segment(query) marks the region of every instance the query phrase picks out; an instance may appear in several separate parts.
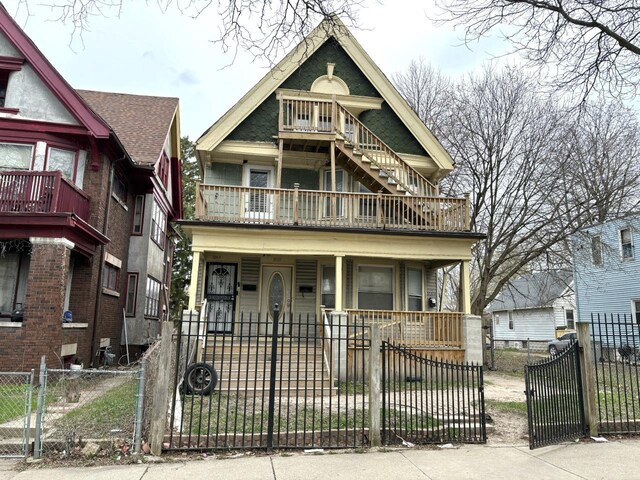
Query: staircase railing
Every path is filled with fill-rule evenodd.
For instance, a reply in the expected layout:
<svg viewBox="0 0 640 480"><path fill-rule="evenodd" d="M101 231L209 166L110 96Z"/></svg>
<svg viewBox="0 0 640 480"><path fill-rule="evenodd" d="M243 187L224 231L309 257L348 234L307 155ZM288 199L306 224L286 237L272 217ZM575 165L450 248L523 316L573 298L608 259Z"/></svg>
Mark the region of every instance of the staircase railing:
<svg viewBox="0 0 640 480"><path fill-rule="evenodd" d="M339 121L335 123L337 132L368 158L370 162L378 168L382 174L404 188L408 194L431 196L437 196L437 188L419 172L409 165L393 150L345 108L336 102Z"/></svg>

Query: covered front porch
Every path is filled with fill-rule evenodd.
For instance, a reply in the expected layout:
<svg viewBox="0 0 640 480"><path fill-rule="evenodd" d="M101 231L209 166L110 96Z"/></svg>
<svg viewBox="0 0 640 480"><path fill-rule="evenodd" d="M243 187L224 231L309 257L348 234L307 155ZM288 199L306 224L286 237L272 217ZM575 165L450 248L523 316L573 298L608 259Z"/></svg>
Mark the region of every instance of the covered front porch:
<svg viewBox="0 0 640 480"><path fill-rule="evenodd" d="M351 326L376 324L380 326L382 337L397 343L417 348L464 349L463 316L469 313L469 262L463 258L438 258L438 239L428 248L433 239L409 237L411 243L421 243L420 248L406 244L396 236L382 236L389 244L395 243L395 252L380 256L378 239L371 236L352 234L355 238L343 238L349 234L334 235L316 231L312 238L323 243L324 252L309 252L304 249L310 245L300 237L295 250L291 243L299 232L279 232L282 250L288 251L269 253L274 232L253 230L252 242L261 244L243 251L244 243L250 234L236 232L235 252L227 251L223 248L198 248L198 243L206 238L216 238L218 247L224 247L225 236L235 230L220 227L214 237L194 235L193 266L189 310L200 309L208 331L232 335L245 334L250 316L254 325L263 325L254 335L271 335L269 325L275 303L280 307L279 332L281 336L312 338L314 334L309 329L320 329L336 315L346 318ZM443 296L440 270L455 265L459 266L459 291L452 296L458 299L458 305L449 305ZM327 253L330 246L337 247L341 253ZM455 249L456 240L449 240Z"/></svg>

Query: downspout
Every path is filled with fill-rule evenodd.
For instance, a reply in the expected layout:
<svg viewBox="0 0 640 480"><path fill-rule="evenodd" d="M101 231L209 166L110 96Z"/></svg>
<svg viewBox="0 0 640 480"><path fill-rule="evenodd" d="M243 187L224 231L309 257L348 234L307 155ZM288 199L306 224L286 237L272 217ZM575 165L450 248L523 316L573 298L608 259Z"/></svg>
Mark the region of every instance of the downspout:
<svg viewBox="0 0 640 480"><path fill-rule="evenodd" d="M90 364L93 368L96 351L95 345L96 339L98 316L100 311L102 292L102 282L106 244L100 246L100 255L99 259L100 263L98 273L98 279L96 291L96 299L94 313L94 317L91 342ZM113 182L113 170L115 162L109 162L109 185L107 191L105 214L102 230L102 234L107 238L108 228L108 221L110 212L111 198Z"/></svg>

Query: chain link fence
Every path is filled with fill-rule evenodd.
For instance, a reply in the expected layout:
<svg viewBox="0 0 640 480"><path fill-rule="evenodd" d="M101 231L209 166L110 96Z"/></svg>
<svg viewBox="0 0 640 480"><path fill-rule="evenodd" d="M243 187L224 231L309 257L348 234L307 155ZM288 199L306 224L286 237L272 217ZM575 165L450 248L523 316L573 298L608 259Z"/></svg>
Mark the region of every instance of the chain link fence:
<svg viewBox="0 0 640 480"><path fill-rule="evenodd" d="M36 441L34 456L38 458L42 455L54 455L66 457L75 455L94 456L105 456L115 454L126 454L139 449L143 407L144 367L137 369L115 370L71 370L49 369L44 370L42 385L38 392L38 410L36 431L40 433L39 441Z"/></svg>
<svg viewBox="0 0 640 480"><path fill-rule="evenodd" d="M33 435L31 429L33 425L32 420L33 393L34 389L33 383L34 375L33 369L31 372L0 372L0 457L23 457L29 455L29 440Z"/></svg>

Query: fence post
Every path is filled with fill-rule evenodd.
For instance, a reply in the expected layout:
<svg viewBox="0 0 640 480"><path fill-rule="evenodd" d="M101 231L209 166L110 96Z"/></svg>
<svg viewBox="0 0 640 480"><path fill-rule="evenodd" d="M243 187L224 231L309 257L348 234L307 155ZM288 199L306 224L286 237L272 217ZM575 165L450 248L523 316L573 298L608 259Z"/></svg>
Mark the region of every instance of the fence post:
<svg viewBox="0 0 640 480"><path fill-rule="evenodd" d="M597 436L598 432L599 420L596 407L595 368L593 350L590 332L590 322L576 322L580 361L584 411L589 436Z"/></svg>
<svg viewBox="0 0 640 480"><path fill-rule="evenodd" d="M25 458L28 457L29 451L30 430L31 426L32 403L33 389L34 379L35 375L34 373L34 369L31 369L29 379L29 388L27 398L26 413L24 423L24 454Z"/></svg>
<svg viewBox="0 0 640 480"><path fill-rule="evenodd" d="M381 419L380 415L381 409L381 380L380 357L381 338L380 337L380 326L373 323L370 327L369 369L369 431L370 447L381 447Z"/></svg>
<svg viewBox="0 0 640 480"><path fill-rule="evenodd" d="M465 314L462 319L464 357L464 361L468 363L472 363L482 364L483 358L483 351L485 342L483 337L482 320L480 316Z"/></svg>
<svg viewBox="0 0 640 480"><path fill-rule="evenodd" d="M46 357L43 355L41 359L39 374L38 394L37 403L35 433L34 444L34 458L36 459L41 458L42 452L42 441L41 437L42 433L42 424L46 384Z"/></svg>
<svg viewBox="0 0 640 480"><path fill-rule="evenodd" d="M141 443L144 409L144 394L146 370L146 358L143 358L140 369L138 372L138 376L136 400L136 407L134 427L134 453L139 454L141 450Z"/></svg>
<svg viewBox="0 0 640 480"><path fill-rule="evenodd" d="M163 321L161 327L161 332L160 349L158 361L157 376L152 397L151 410L151 419L149 440L151 452L155 455L161 454L167 420L167 416L169 396L169 392L171 388L171 371L172 349L173 323L169 321Z"/></svg>
<svg viewBox="0 0 640 480"><path fill-rule="evenodd" d="M280 309L279 305L275 303L272 314L273 319L272 321L271 344L270 371L269 396L267 434L267 447L268 451L272 451L273 445L274 419L275 409L275 397L276 375L277 349L279 324L278 324Z"/></svg>

